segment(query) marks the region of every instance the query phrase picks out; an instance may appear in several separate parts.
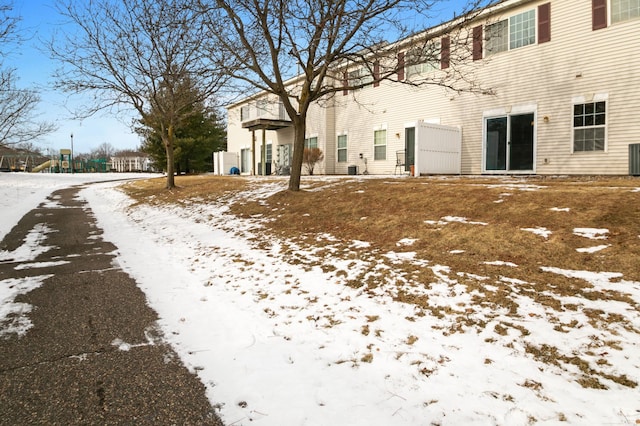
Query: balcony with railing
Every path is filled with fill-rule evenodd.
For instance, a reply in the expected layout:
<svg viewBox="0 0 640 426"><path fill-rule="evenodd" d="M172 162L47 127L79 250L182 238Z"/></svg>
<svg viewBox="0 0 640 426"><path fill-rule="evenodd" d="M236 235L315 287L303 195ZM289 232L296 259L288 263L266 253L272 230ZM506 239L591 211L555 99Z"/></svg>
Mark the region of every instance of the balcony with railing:
<svg viewBox="0 0 640 426"><path fill-rule="evenodd" d="M259 101L241 107L240 111L242 127L251 130L261 129L272 130L276 130L288 127L292 125L291 121L285 110L284 105L280 102Z"/></svg>

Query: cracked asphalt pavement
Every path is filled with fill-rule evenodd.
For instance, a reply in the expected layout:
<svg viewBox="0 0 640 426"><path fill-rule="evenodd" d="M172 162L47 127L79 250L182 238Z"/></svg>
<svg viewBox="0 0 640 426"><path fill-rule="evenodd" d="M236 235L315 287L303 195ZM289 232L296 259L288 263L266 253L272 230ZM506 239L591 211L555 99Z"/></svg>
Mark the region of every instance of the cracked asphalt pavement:
<svg viewBox="0 0 640 426"><path fill-rule="evenodd" d="M163 342L161 332L156 325L157 315L147 304L145 296L133 280L114 262L116 247L104 240L87 203L78 196L81 186L54 191L38 208L25 215L0 244L0 285L15 285L21 281L40 277L42 285L18 296L13 301L32 308L10 314L0 325L0 425L56 424L223 425L205 394L205 387L182 363L171 347ZM34 236L39 249L27 261L17 255ZM26 319L32 326L22 335L10 331L9 326Z"/></svg>

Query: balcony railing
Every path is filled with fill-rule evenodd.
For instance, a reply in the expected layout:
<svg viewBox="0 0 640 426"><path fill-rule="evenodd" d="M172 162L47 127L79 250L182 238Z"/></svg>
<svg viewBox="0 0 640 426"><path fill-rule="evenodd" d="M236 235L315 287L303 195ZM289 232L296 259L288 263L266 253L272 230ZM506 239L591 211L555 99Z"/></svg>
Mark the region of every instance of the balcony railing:
<svg viewBox="0 0 640 426"><path fill-rule="evenodd" d="M247 105L241 107L241 121L245 122L258 119L266 119L273 120L290 121L283 104L280 102L258 102L258 103Z"/></svg>

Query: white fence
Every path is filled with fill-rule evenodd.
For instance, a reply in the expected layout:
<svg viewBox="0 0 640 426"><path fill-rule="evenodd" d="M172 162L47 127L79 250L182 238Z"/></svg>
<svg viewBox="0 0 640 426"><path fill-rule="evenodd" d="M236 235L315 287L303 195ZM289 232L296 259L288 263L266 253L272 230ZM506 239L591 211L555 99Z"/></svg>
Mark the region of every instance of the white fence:
<svg viewBox="0 0 640 426"><path fill-rule="evenodd" d="M239 167L238 162L238 156L236 153L228 152L213 152L213 159L214 175L229 175L232 167Z"/></svg>
<svg viewBox="0 0 640 426"><path fill-rule="evenodd" d="M447 126L422 122L419 122L416 128L415 163L414 168L416 177L422 174L461 174L461 153L462 131L459 127Z"/></svg>

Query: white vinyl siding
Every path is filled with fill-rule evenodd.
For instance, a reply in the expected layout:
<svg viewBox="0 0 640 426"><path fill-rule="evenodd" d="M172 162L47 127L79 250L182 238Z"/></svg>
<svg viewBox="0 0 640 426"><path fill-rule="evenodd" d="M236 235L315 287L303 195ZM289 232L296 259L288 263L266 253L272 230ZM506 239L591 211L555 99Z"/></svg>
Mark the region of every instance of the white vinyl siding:
<svg viewBox="0 0 640 426"><path fill-rule="evenodd" d="M623 21L628 20L634 18L640 17L640 0L611 0L611 22L614 23Z"/></svg>

